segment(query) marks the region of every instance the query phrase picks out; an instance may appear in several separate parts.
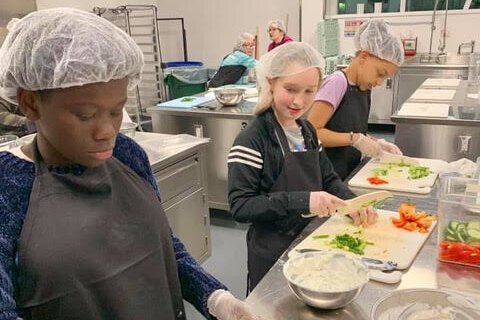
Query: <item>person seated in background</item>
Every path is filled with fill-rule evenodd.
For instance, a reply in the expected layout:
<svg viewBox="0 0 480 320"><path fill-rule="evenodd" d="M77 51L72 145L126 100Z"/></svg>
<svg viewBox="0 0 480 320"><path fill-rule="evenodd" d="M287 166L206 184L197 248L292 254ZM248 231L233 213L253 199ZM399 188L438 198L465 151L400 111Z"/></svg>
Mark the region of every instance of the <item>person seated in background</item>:
<svg viewBox="0 0 480 320"><path fill-rule="evenodd" d="M356 34L354 41L357 52L349 66L342 70L336 71L327 77L316 95L314 104L308 116L308 120L313 124L330 160L340 177L345 180L360 162L362 156L378 157L385 151L390 153L401 154L400 149L395 145L382 139L377 139L367 134L369 116L371 104L371 90L375 87L381 85L384 80L394 75L404 60L404 51L400 39L390 31L383 20L370 20L362 24Z"/></svg>
<svg viewBox="0 0 480 320"><path fill-rule="evenodd" d="M253 56L255 47L256 45L254 36L249 33L243 33L238 36L237 41L232 53L224 57L219 69L210 81L208 85L209 88L213 88L229 84L248 84L248 74L256 65L256 61Z"/></svg>
<svg viewBox="0 0 480 320"><path fill-rule="evenodd" d="M143 53L131 37L107 20L92 13L71 8L56 8L36 11L15 22L0 50L0 96L17 103L27 118L35 122L37 133L32 142L0 153L0 320L28 319L33 320L128 320L132 319L153 320L186 319L183 297L208 319L231 320L252 320L256 319L245 303L226 291L226 287L201 267L171 230L161 203L160 193L146 153L135 141L119 132L123 109L128 97L127 92L138 84L144 63Z"/></svg>
<svg viewBox="0 0 480 320"><path fill-rule="evenodd" d="M268 46L267 52L281 45L295 40L286 34L286 28L285 23L281 20L272 20L271 22L270 20L268 27L268 31L270 38L272 41Z"/></svg>
<svg viewBox="0 0 480 320"><path fill-rule="evenodd" d="M244 223L251 223L247 234L248 274L248 287L250 291L254 288L285 250L311 220L301 215L310 213L323 217L335 212L336 207L347 204L344 200L356 197L334 171L333 167L317 137L315 130L302 116L311 106L322 79L323 57L309 44L301 42L291 42L277 48L262 56L257 65L257 80L260 95L255 110L256 117L237 136L228 154L228 196L231 214L236 221ZM370 207L350 213L355 224L369 225L376 222L377 214L374 208Z"/></svg>
<svg viewBox="0 0 480 320"><path fill-rule="evenodd" d="M35 132L35 128L34 124L25 117L18 106L5 100L0 97L0 135L12 134L19 137Z"/></svg>

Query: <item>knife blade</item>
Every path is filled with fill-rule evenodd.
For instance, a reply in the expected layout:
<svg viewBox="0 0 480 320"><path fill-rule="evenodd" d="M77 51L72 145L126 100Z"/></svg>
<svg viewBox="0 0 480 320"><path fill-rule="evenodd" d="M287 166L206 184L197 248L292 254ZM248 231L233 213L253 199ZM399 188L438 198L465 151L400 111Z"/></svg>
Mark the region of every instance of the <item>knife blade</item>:
<svg viewBox="0 0 480 320"><path fill-rule="evenodd" d="M335 209L335 212L331 212L330 215L346 215L350 213L355 212L361 209L367 208L369 206L373 206L383 201L388 198L392 198L394 196L390 191L378 191L372 192L365 194L359 196L345 201L348 204L344 206L340 206ZM317 215L309 212L309 214L302 214L302 218L307 218L312 217Z"/></svg>
<svg viewBox="0 0 480 320"><path fill-rule="evenodd" d="M406 165L412 165L416 166L420 165L420 163L417 159L413 158L403 155L394 154L386 152L382 152L384 153L377 159L377 162L382 163L388 164L391 163L402 163L402 162Z"/></svg>

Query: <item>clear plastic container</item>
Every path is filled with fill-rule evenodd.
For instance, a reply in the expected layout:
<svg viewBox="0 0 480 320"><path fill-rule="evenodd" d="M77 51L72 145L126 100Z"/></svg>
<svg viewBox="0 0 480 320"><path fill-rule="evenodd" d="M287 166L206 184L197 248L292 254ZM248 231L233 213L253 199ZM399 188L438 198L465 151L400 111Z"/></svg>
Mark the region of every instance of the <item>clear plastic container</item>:
<svg viewBox="0 0 480 320"><path fill-rule="evenodd" d="M18 136L14 135L1 135L0 138L0 151L3 151L11 149L20 145L21 145L21 143Z"/></svg>
<svg viewBox="0 0 480 320"><path fill-rule="evenodd" d="M442 183L442 188L439 200L438 213L438 244L439 248L438 259L441 261L473 266L480 267L480 184L478 179L470 179L458 177L448 177Z"/></svg>

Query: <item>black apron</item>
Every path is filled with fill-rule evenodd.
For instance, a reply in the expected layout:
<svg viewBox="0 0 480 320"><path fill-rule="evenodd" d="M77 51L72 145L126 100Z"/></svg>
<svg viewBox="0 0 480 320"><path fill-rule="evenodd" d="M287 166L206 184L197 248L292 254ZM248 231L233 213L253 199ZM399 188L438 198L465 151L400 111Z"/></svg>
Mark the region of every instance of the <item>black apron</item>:
<svg viewBox="0 0 480 320"><path fill-rule="evenodd" d="M276 221L269 224L265 223L255 223L250 226L247 235L248 261L247 260L248 272L248 290L251 291L265 275L291 243L312 219L303 218L296 212L291 212L288 217ZM321 170L320 171L319 149L313 146L313 143L305 141L307 149L305 152L291 152L284 132L275 119L275 133L280 144L284 155L284 162L280 174L271 188L270 192L281 191L293 192L296 191L321 191L323 188Z"/></svg>
<svg viewBox="0 0 480 320"><path fill-rule="evenodd" d="M185 319L182 297L168 222L154 189L131 169L113 157L100 166L86 169L82 174L50 172L39 153L35 140L33 144L36 173L29 204L18 246L18 265L17 302L24 319L73 320L123 320L140 319L157 320Z"/></svg>
<svg viewBox="0 0 480 320"><path fill-rule="evenodd" d="M358 86L350 84L344 72L342 71L347 81L347 89L344 96L332 117L327 123L325 128L337 132L347 132L362 133L366 134L368 129L368 119L370 110L371 98L371 90L361 91ZM361 154L357 149L352 146L345 146L341 147L334 147L324 148L336 172L343 181L351 173L360 162L361 158Z"/></svg>

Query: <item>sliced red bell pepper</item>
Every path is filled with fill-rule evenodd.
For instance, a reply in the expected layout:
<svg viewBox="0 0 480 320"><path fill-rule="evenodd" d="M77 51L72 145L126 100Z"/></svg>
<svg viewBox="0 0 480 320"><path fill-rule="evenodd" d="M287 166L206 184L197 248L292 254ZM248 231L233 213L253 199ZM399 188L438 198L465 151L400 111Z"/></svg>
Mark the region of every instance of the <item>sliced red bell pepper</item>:
<svg viewBox="0 0 480 320"><path fill-rule="evenodd" d="M374 176L367 178L367 181L371 184L377 185L384 184L388 184L388 181L381 179L375 176Z"/></svg>

